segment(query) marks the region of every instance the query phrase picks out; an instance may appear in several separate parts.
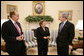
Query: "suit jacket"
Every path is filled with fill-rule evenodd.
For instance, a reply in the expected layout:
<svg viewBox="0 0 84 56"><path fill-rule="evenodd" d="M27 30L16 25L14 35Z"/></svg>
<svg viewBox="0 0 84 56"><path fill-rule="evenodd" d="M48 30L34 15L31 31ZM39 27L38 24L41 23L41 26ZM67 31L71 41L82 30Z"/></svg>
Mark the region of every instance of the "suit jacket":
<svg viewBox="0 0 84 56"><path fill-rule="evenodd" d="M16 40L16 37L20 35L19 34L15 26L14 25L11 20L7 20L9 21L3 23L2 28L2 37L6 43L6 46L7 50L16 49L18 50L21 46L22 47L25 49L26 47L23 40L21 41ZM17 24L21 30L21 34L23 34L20 23L18 21Z"/></svg>
<svg viewBox="0 0 84 56"><path fill-rule="evenodd" d="M67 21L63 27L60 33L60 29L58 32L58 36L56 40L57 43L66 44L68 45L71 44L75 34L74 25L75 24L73 24L68 21ZM60 22L59 26L59 28L61 24Z"/></svg>
<svg viewBox="0 0 84 56"><path fill-rule="evenodd" d="M51 35L50 34L48 27L45 27L45 32L42 27L38 27L40 28L37 28L36 32L37 42L41 43L45 42L46 43L45 41L47 41L47 38L46 40L42 37L46 37Z"/></svg>

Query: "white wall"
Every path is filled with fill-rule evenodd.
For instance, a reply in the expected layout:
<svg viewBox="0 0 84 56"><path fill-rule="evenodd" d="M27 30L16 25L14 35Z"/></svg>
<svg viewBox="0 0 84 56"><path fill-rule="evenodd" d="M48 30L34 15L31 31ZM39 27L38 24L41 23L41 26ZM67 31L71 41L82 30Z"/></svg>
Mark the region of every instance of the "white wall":
<svg viewBox="0 0 84 56"><path fill-rule="evenodd" d="M54 19L54 21L51 25L52 28L53 26L53 29L57 29L60 21L58 19L58 11L61 10L72 10L73 12L72 17L72 21L70 21L76 25L78 20L83 19L83 2L79 1L55 1L57 2L53 1L46 1L46 9L45 7L46 11L46 15L51 15Z"/></svg>
<svg viewBox="0 0 84 56"><path fill-rule="evenodd" d="M19 17L20 17L19 22L21 23L22 27L23 30L27 30L29 27L26 25L29 24L25 21L25 17L29 15L32 15L32 1L27 1L29 2L25 1L1 1L1 19L7 19L7 4L14 5L16 5L18 7Z"/></svg>
<svg viewBox="0 0 84 56"><path fill-rule="evenodd" d="M73 11L72 16L72 21L71 22L75 24L73 25L76 25L78 20L82 19L83 21L83 1L45 1L45 15L49 15L53 17L54 19L55 20L51 23L50 24L50 30L58 30L58 28L60 21L58 19L58 11L61 10L72 10ZM23 31L27 30L28 28L29 30L29 26L30 27L28 23L24 20L26 16L31 15L33 14L32 9L32 1L1 1L1 19L7 19L7 6L6 8L7 4L16 5L18 8L19 15L20 17L19 22L21 23Z"/></svg>

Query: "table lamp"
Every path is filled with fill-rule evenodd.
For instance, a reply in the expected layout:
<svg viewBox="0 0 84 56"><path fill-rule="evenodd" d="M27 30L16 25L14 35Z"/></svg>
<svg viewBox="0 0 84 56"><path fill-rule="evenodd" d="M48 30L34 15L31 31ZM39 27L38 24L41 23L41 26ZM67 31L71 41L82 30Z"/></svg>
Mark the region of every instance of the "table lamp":
<svg viewBox="0 0 84 56"><path fill-rule="evenodd" d="M79 35L78 40L83 39L83 20L78 20L77 24L75 29L79 30L79 31L80 37Z"/></svg>

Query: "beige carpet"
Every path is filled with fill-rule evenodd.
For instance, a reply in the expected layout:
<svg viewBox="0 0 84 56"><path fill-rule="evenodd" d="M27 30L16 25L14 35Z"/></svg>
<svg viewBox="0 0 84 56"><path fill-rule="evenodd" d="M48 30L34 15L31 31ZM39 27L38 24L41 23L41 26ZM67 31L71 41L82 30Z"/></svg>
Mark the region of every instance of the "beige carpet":
<svg viewBox="0 0 84 56"><path fill-rule="evenodd" d="M38 52L37 47L33 47L35 48L29 48L27 51L27 55L38 55ZM55 47L49 47L48 50L48 55L57 55L57 48Z"/></svg>

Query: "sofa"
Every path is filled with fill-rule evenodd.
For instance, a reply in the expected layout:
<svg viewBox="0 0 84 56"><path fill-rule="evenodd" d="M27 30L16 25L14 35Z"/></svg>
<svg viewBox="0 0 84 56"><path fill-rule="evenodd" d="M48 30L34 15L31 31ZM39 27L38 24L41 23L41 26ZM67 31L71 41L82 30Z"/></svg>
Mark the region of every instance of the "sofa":
<svg viewBox="0 0 84 56"><path fill-rule="evenodd" d="M78 48L78 49L72 51L72 55L83 55L83 49Z"/></svg>

